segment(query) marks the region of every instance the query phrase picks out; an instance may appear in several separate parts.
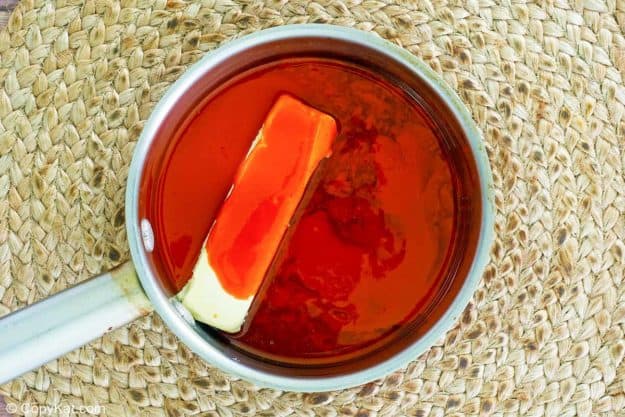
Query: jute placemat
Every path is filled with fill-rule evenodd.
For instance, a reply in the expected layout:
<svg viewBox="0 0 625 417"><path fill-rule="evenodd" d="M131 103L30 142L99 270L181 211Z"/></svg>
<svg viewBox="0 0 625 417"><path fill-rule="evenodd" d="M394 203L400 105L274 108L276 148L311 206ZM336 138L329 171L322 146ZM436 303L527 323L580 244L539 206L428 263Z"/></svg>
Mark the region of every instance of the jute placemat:
<svg viewBox="0 0 625 417"><path fill-rule="evenodd" d="M11 12L17 3L17 0L4 1L6 0L0 0L0 30L5 27ZM3 398L0 394L0 417L6 417L9 415L6 409L6 404Z"/></svg>
<svg viewBox="0 0 625 417"><path fill-rule="evenodd" d="M127 169L138 133L156 101L189 64L226 40L266 27L288 23L326 22L373 31L425 59L461 95L484 134L496 181L497 241L481 285L457 326L429 351L406 368L377 382L341 392L305 395L261 389L218 372L192 355L153 314L1 387L7 402L20 414L46 414L44 406L91 406L90 412L107 416L262 415L436 416L449 415L607 416L624 415L625 289L623 282L625 247L624 121L625 1L575 0L532 3L479 1L249 1L213 0L192 3L181 0L25 0L18 5L0 39L0 315L9 312L115 265L129 257L121 215Z"/></svg>
<svg viewBox="0 0 625 417"><path fill-rule="evenodd" d="M0 0L0 29L3 29L5 27L11 12L17 4L18 0Z"/></svg>

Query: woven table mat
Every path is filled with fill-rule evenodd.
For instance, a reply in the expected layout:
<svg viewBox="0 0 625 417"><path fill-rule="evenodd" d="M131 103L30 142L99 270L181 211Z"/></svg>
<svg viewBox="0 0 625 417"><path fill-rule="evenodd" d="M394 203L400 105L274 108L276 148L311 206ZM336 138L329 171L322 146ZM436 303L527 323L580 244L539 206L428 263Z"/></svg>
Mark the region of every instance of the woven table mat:
<svg viewBox="0 0 625 417"><path fill-rule="evenodd" d="M156 315L145 317L0 388L18 415L45 415L45 409L29 406L88 405L92 414L123 417L264 415L271 416L435 416L450 415L606 416L625 415L624 267L625 233L624 129L625 2L592 0L496 3L488 0L450 1L247 1L213 0L192 3L181 0L24 0L17 6L0 38L0 314L6 314L130 258L123 223L124 186L135 141L155 102L189 64L227 40L266 27L289 23L326 22L375 32L424 59L459 93L482 131L494 171L497 240L481 285L457 325L426 353L405 368L381 380L353 389L321 394L298 394L259 388L219 372L195 356L168 331Z"/></svg>
<svg viewBox="0 0 625 417"><path fill-rule="evenodd" d="M0 0L0 29L5 27L11 12L19 0Z"/></svg>
<svg viewBox="0 0 625 417"><path fill-rule="evenodd" d="M0 30L5 27L9 17L10 13L15 6L17 2L16 0L9 0L11 1L2 0L0 3ZM9 415L8 410L7 412L6 404L1 394L0 396L0 417L8 417Z"/></svg>

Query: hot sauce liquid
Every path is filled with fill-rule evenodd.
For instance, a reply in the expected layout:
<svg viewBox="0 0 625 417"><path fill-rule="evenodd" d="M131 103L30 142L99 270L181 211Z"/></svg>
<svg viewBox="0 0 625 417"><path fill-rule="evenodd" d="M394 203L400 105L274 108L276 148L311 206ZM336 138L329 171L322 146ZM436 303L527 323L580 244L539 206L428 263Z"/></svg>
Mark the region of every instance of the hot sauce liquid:
<svg viewBox="0 0 625 417"><path fill-rule="evenodd" d="M180 290L189 278L204 239L243 159L274 101L282 93L288 93L335 118L340 126L332 157L326 163L286 247L276 261L274 272L268 277L242 332L236 335L223 335L240 348L261 355L290 361L352 354L389 338L428 309L442 286L455 233L456 202L454 172L437 136L423 110L395 86L361 68L325 59L298 59L272 64L256 70L225 87L205 104L178 139L160 177L155 209L156 249L176 287Z"/></svg>

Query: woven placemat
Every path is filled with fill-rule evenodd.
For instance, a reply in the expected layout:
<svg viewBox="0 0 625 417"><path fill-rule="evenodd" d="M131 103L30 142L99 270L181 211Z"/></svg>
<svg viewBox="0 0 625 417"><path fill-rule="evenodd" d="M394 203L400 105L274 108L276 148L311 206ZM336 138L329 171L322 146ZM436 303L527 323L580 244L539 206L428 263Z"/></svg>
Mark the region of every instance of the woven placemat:
<svg viewBox="0 0 625 417"><path fill-rule="evenodd" d="M4 0L0 0L0 30L4 28L7 22L11 12L15 6L17 2L16 0L10 0L8 1ZM0 417L9 417L9 414L7 410L6 404L1 394L0 397Z"/></svg>
<svg viewBox="0 0 625 417"><path fill-rule="evenodd" d="M130 257L121 217L127 169L142 124L165 89L201 54L234 37L266 27L289 23L326 22L376 32L423 58L460 94L483 133L494 170L497 240L480 287L456 327L409 367L371 384L338 392L306 395L262 389L220 373L193 355L152 314L2 387L6 402L19 414L46 415L44 406L90 406L87 412L114 417L271 415L426 416L458 415L601 416L625 415L624 285L625 229L624 137L625 2L592 0L528 2L459 1L253 1L209 0L191 3L180 0L24 0L18 5L0 39L0 315L23 306L117 264Z"/></svg>
<svg viewBox="0 0 625 417"><path fill-rule="evenodd" d="M3 29L6 25L11 12L17 4L18 0L0 0L0 29Z"/></svg>

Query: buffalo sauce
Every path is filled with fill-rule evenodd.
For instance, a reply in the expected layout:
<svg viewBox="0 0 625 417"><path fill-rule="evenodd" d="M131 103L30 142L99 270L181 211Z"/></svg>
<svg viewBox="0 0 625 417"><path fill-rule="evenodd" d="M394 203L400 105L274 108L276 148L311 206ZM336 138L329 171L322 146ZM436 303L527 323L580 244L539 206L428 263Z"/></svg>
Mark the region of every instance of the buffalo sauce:
<svg viewBox="0 0 625 417"><path fill-rule="evenodd" d="M234 180L234 175L276 98L286 93L333 117L340 126L333 152L291 231L287 242L254 302L254 307L241 334L222 336L239 348L264 357L294 362L351 355L392 338L400 330L426 313L442 287L456 230L458 191L454 168L431 121L421 107L398 87L363 68L327 59L303 58L282 61L251 70L213 95L182 132L162 170L153 214L156 236L155 250L176 288L181 289L189 278L205 237Z"/></svg>

